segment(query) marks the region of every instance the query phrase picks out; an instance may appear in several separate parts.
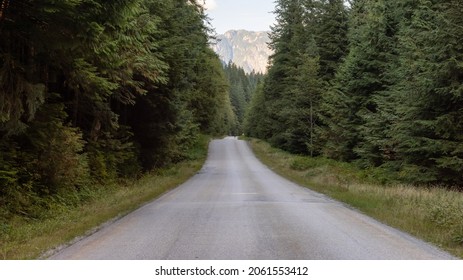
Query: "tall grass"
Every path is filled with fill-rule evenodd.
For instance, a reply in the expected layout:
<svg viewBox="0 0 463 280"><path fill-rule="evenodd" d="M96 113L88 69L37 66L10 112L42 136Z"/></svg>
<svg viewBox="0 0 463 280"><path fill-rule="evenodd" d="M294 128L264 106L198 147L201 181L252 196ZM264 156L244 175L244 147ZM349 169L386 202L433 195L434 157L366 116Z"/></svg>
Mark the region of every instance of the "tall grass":
<svg viewBox="0 0 463 280"><path fill-rule="evenodd" d="M422 188L399 184L381 184L384 182L381 170L361 170L351 164L338 162L323 158L315 158L293 155L271 147L263 141L251 139L249 143L259 159L279 174L299 184L310 188L350 205L367 214L389 225L400 229L436 245L463 259L463 193L458 191L440 188Z"/></svg>
<svg viewBox="0 0 463 280"><path fill-rule="evenodd" d="M147 174L138 180L132 181L127 180L111 185L101 186L88 191L88 200L82 205L69 205L57 203L45 213L41 213L37 218L28 218L17 216L7 222L0 223L0 259L28 259L43 258L52 253L52 249L71 241L80 236L90 233L109 220L118 218L126 214L184 182L198 171L202 166L207 154L208 137L203 137L198 144L190 153L190 159L170 167Z"/></svg>

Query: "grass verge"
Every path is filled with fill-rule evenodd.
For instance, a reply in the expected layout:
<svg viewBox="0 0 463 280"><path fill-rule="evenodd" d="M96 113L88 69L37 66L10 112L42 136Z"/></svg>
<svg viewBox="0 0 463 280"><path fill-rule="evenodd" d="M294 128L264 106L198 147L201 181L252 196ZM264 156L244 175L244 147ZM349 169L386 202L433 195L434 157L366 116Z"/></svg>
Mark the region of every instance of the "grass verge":
<svg viewBox="0 0 463 280"><path fill-rule="evenodd" d="M398 184L382 185L379 182L375 183L369 171L361 170L351 164L338 162L323 158L313 158L295 155L274 148L265 142L250 138L248 141L257 157L265 164L279 174L299 184L310 188L352 206L366 214L379 220L391 226L399 229L432 243L458 257L463 259L463 193L440 188L419 188L411 186ZM377 170L370 170L371 174Z"/></svg>
<svg viewBox="0 0 463 280"><path fill-rule="evenodd" d="M82 205L71 207L63 205L50 210L43 218L34 220L17 217L0 228L0 259L29 259L44 258L49 250L71 241L77 237L84 235L106 222L129 213L135 209L183 183L197 172L202 166L206 158L208 138L204 136L198 145L190 154L192 159L161 170L145 175L140 180L121 182L117 184L102 186L90 194L91 198Z"/></svg>

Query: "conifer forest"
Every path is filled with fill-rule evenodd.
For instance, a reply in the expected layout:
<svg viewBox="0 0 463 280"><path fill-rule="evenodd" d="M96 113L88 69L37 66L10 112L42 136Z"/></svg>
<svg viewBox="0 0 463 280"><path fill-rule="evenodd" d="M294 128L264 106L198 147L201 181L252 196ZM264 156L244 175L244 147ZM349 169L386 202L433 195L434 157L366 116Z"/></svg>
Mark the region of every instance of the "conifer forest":
<svg viewBox="0 0 463 280"><path fill-rule="evenodd" d="M325 157L341 161L351 162L365 169L375 168L400 182L426 186L450 186L461 190L463 185L463 19L463 2L459 0L356 0L352 1L332 0L277 0L276 5L277 24L273 27L271 35L273 53L268 74L263 85L258 88L252 101L245 128L246 134L269 141L273 145L293 153Z"/></svg>
<svg viewBox="0 0 463 280"><path fill-rule="evenodd" d="M262 139L288 152L349 162L364 168L378 168L401 182L424 186L442 186L463 189L463 1L456 0L275 0L277 21L270 33L272 51L267 74L245 74L244 70L230 63L223 63L210 47L215 33L199 0L0 0L0 222L14 215L33 215L44 198L68 199L71 205L84 199L86 190L123 178L138 178L142 173L187 159L189 150L201 135L243 135Z"/></svg>

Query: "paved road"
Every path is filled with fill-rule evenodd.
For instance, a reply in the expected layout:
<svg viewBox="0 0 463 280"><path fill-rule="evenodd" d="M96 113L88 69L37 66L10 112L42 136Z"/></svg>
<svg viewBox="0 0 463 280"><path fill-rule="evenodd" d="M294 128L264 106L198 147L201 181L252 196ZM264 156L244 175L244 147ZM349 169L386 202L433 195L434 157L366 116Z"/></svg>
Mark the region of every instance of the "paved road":
<svg viewBox="0 0 463 280"><path fill-rule="evenodd" d="M409 259L452 259L450 255L408 235L386 226L322 195L296 185L277 175L257 160L245 142L230 137L211 142L208 160L199 173L183 185L90 236L54 255L51 259L153 259L266 259Z"/></svg>

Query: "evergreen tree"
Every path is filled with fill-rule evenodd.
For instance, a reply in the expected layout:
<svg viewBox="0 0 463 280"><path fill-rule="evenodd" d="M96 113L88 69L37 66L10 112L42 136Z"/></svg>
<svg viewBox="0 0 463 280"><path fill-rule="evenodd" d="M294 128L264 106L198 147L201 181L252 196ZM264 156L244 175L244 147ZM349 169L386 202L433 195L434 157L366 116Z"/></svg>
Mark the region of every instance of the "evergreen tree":
<svg viewBox="0 0 463 280"><path fill-rule="evenodd" d="M319 133L320 120L318 117L318 112L320 105L321 95L323 87L322 81L319 75L319 71L320 65L318 57L312 57L306 54L301 57L302 60L299 68L298 83L299 90L296 96L295 104L300 112L295 118L298 122L302 122L297 126L306 129L300 135L300 140L304 141L310 156L320 155L322 145Z"/></svg>
<svg viewBox="0 0 463 280"><path fill-rule="evenodd" d="M386 69L383 74L384 90L374 94L372 101L376 107L376 112L367 112L361 116L364 121L364 125L360 127L360 131L363 141L357 150L365 166L379 165L392 171L397 171L400 167L399 155L397 152L397 141L393 139L395 133L392 129L393 124L401 121L396 111L400 101L398 99L401 94L398 85L402 79L404 79L403 73L400 69L400 55L399 40L401 32L410 26L413 13L418 5L415 0L398 1L386 1L384 13L387 23L385 30L389 43L389 49ZM371 153L367 150L374 151Z"/></svg>
<svg viewBox="0 0 463 280"><path fill-rule="evenodd" d="M246 113L253 94L256 88L258 83L263 79L263 74L253 72L249 74L245 73L244 69L241 68L230 62L230 63L224 66L224 70L226 75L228 79L229 87L229 96L234 113L236 117L236 125L232 127L230 132L234 135L239 135L243 133L243 126L245 118Z"/></svg>
<svg viewBox="0 0 463 280"><path fill-rule="evenodd" d="M306 10L303 1L290 1L282 0L277 3L276 13L278 23L274 28L271 37L271 46L275 52L271 59L271 65L264 87L264 103L266 115L260 117L266 118L265 127L260 129L264 138L268 139L272 144L292 152L303 153L308 153L307 143L313 138L313 124L310 112L314 112L313 92L306 92L307 87L303 84L303 76L314 71L307 69L306 65L319 69L311 62L318 61L317 49L311 28L313 25L308 23L306 19L308 10Z"/></svg>
<svg viewBox="0 0 463 280"><path fill-rule="evenodd" d="M266 127L270 127L269 121L268 119L262 117L268 115L265 99L264 92L263 83L260 83L257 87L254 93L250 103L249 108L246 114L244 125L244 132L246 136L248 136L263 139L267 138L268 132L264 130Z"/></svg>
<svg viewBox="0 0 463 280"><path fill-rule="evenodd" d="M259 130L260 137L269 140L272 144L284 149L297 153L308 153L312 155L319 155L322 147L321 140L324 125L320 117L321 95L326 85L330 83L338 66L346 52L347 10L342 1L286 0L277 2L277 7L275 12L277 16L277 24L272 30L270 46L274 49L274 55L270 57L271 65L263 90L263 104L259 105L266 108L259 111L266 115L259 116L265 120ZM258 105L253 104L252 110L257 110ZM249 116L255 116L255 112L250 112ZM251 121L247 120L248 128Z"/></svg>
<svg viewBox="0 0 463 280"><path fill-rule="evenodd" d="M124 176L138 175L142 164L147 169L183 159L200 132L224 134L234 126L234 118L227 90L226 81L219 59L208 47L209 38L203 8L193 0L122 0L114 1L68 0L58 1L44 0L40 1L2 1L0 7L0 141L0 213L31 213L37 200L44 196L57 195L64 197L68 194Z"/></svg>
<svg viewBox="0 0 463 280"><path fill-rule="evenodd" d="M397 144L397 152L402 166L401 173L402 177L410 182L431 183L440 183L461 185L463 181L461 170L463 163L462 143L463 127L462 86L463 68L461 67L463 59L462 39L463 23L461 16L463 9L460 1L448 0L444 1L422 1L413 14L410 26L404 26L400 39L400 74L404 77L395 88L397 96L396 111L399 121L393 124L392 137Z"/></svg>
<svg viewBox="0 0 463 280"><path fill-rule="evenodd" d="M204 22L205 16L201 7L193 1L172 0L170 1L147 1L147 6L150 14L159 19L158 25L162 29L154 36L162 52L163 60L168 64L167 83L149 87L146 95L140 96L134 107L129 107L128 122L134 130L134 137L140 148L143 165L147 169L182 160L186 155L186 151L195 141L198 132L221 134L228 133L228 127L233 121L230 116L230 107L227 94L226 81L218 58L209 48L208 30Z"/></svg>
<svg viewBox="0 0 463 280"><path fill-rule="evenodd" d="M349 36L350 46L349 53L341 66L331 89L324 97L323 108L323 118L327 126L324 135L326 141L325 154L330 157L342 160L364 159L368 164L377 165L381 163L379 146L373 141L369 141L364 137L376 137L375 122L369 122L372 114L376 114L378 109L374 98L387 88L388 82L386 76L389 62L394 51L392 40L392 36L389 31L390 24L386 2L382 0L358 0L353 3L351 15Z"/></svg>
<svg viewBox="0 0 463 280"><path fill-rule="evenodd" d="M343 0L325 0L319 2L320 10L320 14L315 27L316 34L315 39L318 47L318 51L320 58L320 75L325 82L331 82L335 75L340 63L347 53L348 49L348 40L347 36L348 28L348 11Z"/></svg>

